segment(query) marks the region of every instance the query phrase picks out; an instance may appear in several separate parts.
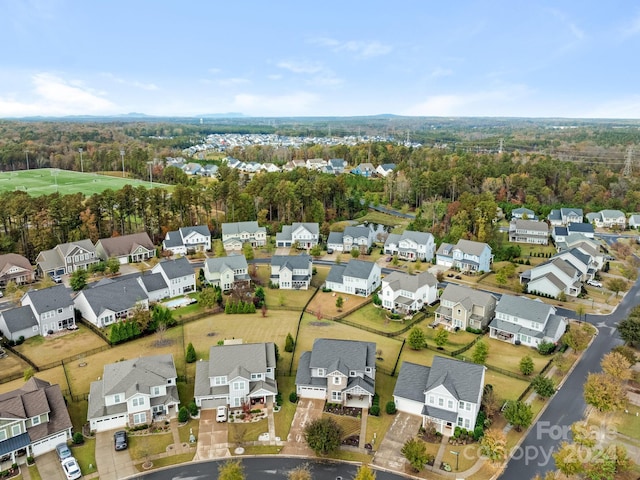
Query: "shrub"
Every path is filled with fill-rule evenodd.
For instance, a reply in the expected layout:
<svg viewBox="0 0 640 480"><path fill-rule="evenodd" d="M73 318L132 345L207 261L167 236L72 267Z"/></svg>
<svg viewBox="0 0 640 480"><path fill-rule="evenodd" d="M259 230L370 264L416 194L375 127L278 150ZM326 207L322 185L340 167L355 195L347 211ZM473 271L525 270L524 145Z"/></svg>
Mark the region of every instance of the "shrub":
<svg viewBox="0 0 640 480"><path fill-rule="evenodd" d="M186 355L186 359L185 357L187 363L192 363L196 361L197 357L195 349L192 343L190 342L187 347Z"/></svg>
<svg viewBox="0 0 640 480"><path fill-rule="evenodd" d="M544 341L538 344L538 350L540 354L545 355L550 355L554 351L556 347L554 343Z"/></svg>
<svg viewBox="0 0 640 480"><path fill-rule="evenodd" d="M188 421L189 419L189 413L188 409L184 406L179 409L178 416L178 420L180 423L184 423Z"/></svg>
<svg viewBox="0 0 640 480"><path fill-rule="evenodd" d="M84 443L84 438L81 432L75 432L72 437L72 442L77 445Z"/></svg>
<svg viewBox="0 0 640 480"><path fill-rule="evenodd" d="M195 401L193 401L188 404L188 408L190 416L193 417L197 416L198 414L199 409Z"/></svg>
<svg viewBox="0 0 640 480"><path fill-rule="evenodd" d="M396 413L397 409L394 401L388 401L386 404L385 409L386 413L390 415L392 415Z"/></svg>
<svg viewBox="0 0 640 480"><path fill-rule="evenodd" d="M292 403L296 403L298 399L297 393L294 391L289 394L289 401Z"/></svg>
<svg viewBox="0 0 640 480"><path fill-rule="evenodd" d="M473 431L473 437L475 441L478 441L484 434L484 428L481 426L476 426Z"/></svg>
<svg viewBox="0 0 640 480"><path fill-rule="evenodd" d="M285 352L293 352L295 343L293 338L291 334L289 333L288 333L285 340Z"/></svg>
<svg viewBox="0 0 640 480"><path fill-rule="evenodd" d="M373 416L379 416L380 412L380 407L377 405L372 405L369 410L369 414Z"/></svg>
<svg viewBox="0 0 640 480"><path fill-rule="evenodd" d="M467 326L465 330L470 333L478 334L482 334L483 333L482 329L478 329Z"/></svg>

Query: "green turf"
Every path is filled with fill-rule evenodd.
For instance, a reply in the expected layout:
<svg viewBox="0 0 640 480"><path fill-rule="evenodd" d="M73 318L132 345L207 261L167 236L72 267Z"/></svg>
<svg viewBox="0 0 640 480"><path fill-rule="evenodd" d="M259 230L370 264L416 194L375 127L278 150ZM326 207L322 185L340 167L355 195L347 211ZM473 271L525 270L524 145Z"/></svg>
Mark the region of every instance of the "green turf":
<svg viewBox="0 0 640 480"><path fill-rule="evenodd" d="M62 194L72 194L80 192L88 196L108 189L119 190L125 185L152 187L168 187L167 185L126 178L121 178L93 173L83 173L59 169L35 169L10 172L0 172L0 192L24 190L31 196L40 196L58 192Z"/></svg>

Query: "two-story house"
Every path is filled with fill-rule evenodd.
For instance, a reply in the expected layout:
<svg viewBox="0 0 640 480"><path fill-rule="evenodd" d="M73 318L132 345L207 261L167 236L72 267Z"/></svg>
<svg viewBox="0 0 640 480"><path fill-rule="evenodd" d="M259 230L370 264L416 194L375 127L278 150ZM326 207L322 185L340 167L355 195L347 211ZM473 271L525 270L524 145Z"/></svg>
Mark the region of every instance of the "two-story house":
<svg viewBox="0 0 640 480"><path fill-rule="evenodd" d="M452 435L456 426L469 430L474 428L481 405L486 370L485 366L435 355L431 367L403 361L397 380L393 395L397 410L422 417L424 427L431 423L436 430L444 435Z"/></svg>
<svg viewBox="0 0 640 480"><path fill-rule="evenodd" d="M436 264L456 269L465 272L487 272L491 270L491 265L493 257L491 253L491 247L485 243L461 239L454 245L446 243L441 244L436 253Z"/></svg>
<svg viewBox="0 0 640 480"><path fill-rule="evenodd" d="M65 401L58 384L54 385L32 376L21 388L0 394L0 455L4 461L8 460L9 464L26 462L27 457L37 457L43 454L54 450L57 444L64 443L71 439L73 425L66 407Z"/></svg>
<svg viewBox="0 0 640 480"><path fill-rule="evenodd" d="M367 178L371 178L376 172L376 167L370 163L366 162L358 165L352 169L350 173Z"/></svg>
<svg viewBox="0 0 640 480"><path fill-rule="evenodd" d="M452 284L448 284L444 290L440 297L440 304L435 313L435 319L434 323L440 325L449 330L464 329L468 327L479 330L485 330L488 326L489 322L493 319L496 305L496 298L491 294L460 285Z"/></svg>
<svg viewBox="0 0 640 480"><path fill-rule="evenodd" d="M536 221L537 220L515 219L511 221L509 228L509 241L515 243L521 243L543 245L547 245L549 240L549 228L546 222Z"/></svg>
<svg viewBox="0 0 640 480"><path fill-rule="evenodd" d="M599 228L614 228L625 229L627 224L626 215L621 210L614 210L607 209L597 212L586 213L586 216L589 223L594 225Z"/></svg>
<svg viewBox="0 0 640 480"><path fill-rule="evenodd" d="M628 220L628 224L630 229L636 229L640 228L640 215L638 214L631 214Z"/></svg>
<svg viewBox="0 0 640 480"><path fill-rule="evenodd" d="M271 260L271 267L270 282L282 289L302 289L307 290L310 284L313 272L312 257L306 254L296 256L274 255Z"/></svg>
<svg viewBox="0 0 640 480"><path fill-rule="evenodd" d="M490 337L510 343L536 347L542 342L557 343L566 330L567 324L566 318L556 314L556 308L539 300L533 300L525 297L503 294L496 307L494 320L489 324Z"/></svg>
<svg viewBox="0 0 640 480"><path fill-rule="evenodd" d="M325 167L327 166L327 161L321 158L314 158L312 159L307 159L306 161L306 165L305 165L308 170L320 171Z"/></svg>
<svg viewBox="0 0 640 480"><path fill-rule="evenodd" d="M438 291L437 279L430 272L421 272L415 275L412 275L402 272L395 271L383 278L380 296L383 308L396 312L406 314L419 311L423 306L430 305L436 302Z"/></svg>
<svg viewBox="0 0 640 480"><path fill-rule="evenodd" d="M595 230L594 226L590 223L568 223L566 229L567 227L567 236L573 234L579 234L583 235L588 238L594 239L595 235Z"/></svg>
<svg viewBox="0 0 640 480"><path fill-rule="evenodd" d="M352 259L346 264L336 264L332 266L325 282L325 288L338 292L368 297L380 284L381 278L381 267L374 262Z"/></svg>
<svg viewBox="0 0 640 480"><path fill-rule="evenodd" d="M53 249L40 252L36 258L37 270L39 275L59 275L70 274L79 269L86 269L93 264L99 263L95 248L90 239L87 239L58 245Z"/></svg>
<svg viewBox="0 0 640 480"><path fill-rule="evenodd" d="M347 406L366 408L370 407L375 393L376 351L376 343L351 340L339 340L319 338L315 340L311 351L303 352L300 358L295 382L297 395L302 398L324 399L328 402L341 404Z"/></svg>
<svg viewBox="0 0 640 480"><path fill-rule="evenodd" d="M30 263L28 259L21 255L13 253L0 255L0 287L5 287L11 281L19 285L33 282L35 279L35 272L34 268Z"/></svg>
<svg viewBox="0 0 640 480"><path fill-rule="evenodd" d="M162 244L163 250L170 251L174 255L185 255L189 253L205 251L211 250L211 233L206 225L183 227L176 231L168 231Z"/></svg>
<svg viewBox="0 0 640 480"><path fill-rule="evenodd" d="M418 259L429 262L433 259L435 250L435 243L433 235L427 232L420 232L407 230L400 234L389 234L384 245L384 252L388 255L398 255L399 259L411 261L415 261Z"/></svg>
<svg viewBox="0 0 640 480"><path fill-rule="evenodd" d="M564 208L551 210L547 218L551 226L565 226L569 223L583 223L584 216L583 214L583 210L579 208L566 208L562 207Z"/></svg>
<svg viewBox="0 0 640 480"><path fill-rule="evenodd" d="M392 173L396 168L396 164L392 163L388 163L386 164L382 164L377 167L375 171L378 176L382 177L386 177Z"/></svg>
<svg viewBox="0 0 640 480"><path fill-rule="evenodd" d="M17 341L22 337L25 339L41 334L39 324L30 306L25 305L20 307L12 308L0 312L0 331L4 337L10 340Z"/></svg>
<svg viewBox="0 0 640 480"><path fill-rule="evenodd" d="M373 230L367 226L347 226L343 232L330 232L327 242L327 250L330 254L334 251L343 252L349 252L354 248L358 249L361 253L367 253L373 243Z"/></svg>
<svg viewBox="0 0 640 480"><path fill-rule="evenodd" d="M202 408L213 408L223 405L227 405L232 408L239 408L244 404L257 405L265 405L269 402L273 402L278 392L275 378L276 372L276 361L275 346L273 342L247 344L228 344L211 346L208 361L196 362L196 368L194 394L196 404Z"/></svg>
<svg viewBox="0 0 640 480"><path fill-rule="evenodd" d="M534 211L530 209L524 207L520 207L515 209L511 211L511 219L518 219L537 220L537 216L536 216Z"/></svg>
<svg viewBox="0 0 640 480"><path fill-rule="evenodd" d="M148 234L144 232L127 235L108 238L98 240L95 246L96 254L101 260L105 261L111 258L116 258L122 264L141 262L156 256L156 249Z"/></svg>
<svg viewBox="0 0 640 480"><path fill-rule="evenodd" d="M318 244L320 239L319 232L319 223L294 223L291 225L283 225L281 233L276 233L276 247L291 247L296 246L301 249L309 249Z"/></svg>
<svg viewBox="0 0 640 480"><path fill-rule="evenodd" d="M24 294L21 300L22 306L29 306L39 325L39 334L45 336L75 325L74 306L70 291L63 285L57 285L52 287L38 290L31 290Z"/></svg>
<svg viewBox="0 0 640 480"><path fill-rule="evenodd" d="M205 262L204 269L205 280L213 286L219 287L224 291L231 290L236 282L250 282L250 277L248 271L248 265L244 255L230 255L225 257L208 258Z"/></svg>
<svg viewBox="0 0 640 480"><path fill-rule="evenodd" d="M194 269L186 257L182 257L172 260L164 260L155 265L152 269L152 273L157 273L161 274L169 288L170 296L173 297L195 291L196 282Z"/></svg>
<svg viewBox="0 0 640 480"><path fill-rule="evenodd" d="M131 360L124 360L104 366L102 379L91 382L87 417L92 431L100 432L113 429L151 424L156 420L177 415L179 402L177 383L177 374L172 354L136 358Z"/></svg>
<svg viewBox="0 0 640 480"><path fill-rule="evenodd" d="M267 233L265 227L260 227L256 221L245 221L247 222L222 223L222 239L225 250L241 250L244 243L249 243L253 248L265 246L267 241Z"/></svg>
<svg viewBox="0 0 640 480"><path fill-rule="evenodd" d="M565 295L576 297L581 291L581 273L569 262L561 258L553 258L548 261L524 272L520 276L520 282L527 285L527 292L532 294L545 295L549 296L553 298L558 298L563 291Z"/></svg>

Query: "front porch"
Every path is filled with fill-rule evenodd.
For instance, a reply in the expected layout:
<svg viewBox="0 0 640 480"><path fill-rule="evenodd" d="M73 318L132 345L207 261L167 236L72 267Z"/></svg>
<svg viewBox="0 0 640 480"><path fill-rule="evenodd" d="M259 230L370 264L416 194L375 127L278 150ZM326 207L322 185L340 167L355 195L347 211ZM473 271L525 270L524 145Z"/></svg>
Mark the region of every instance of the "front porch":
<svg viewBox="0 0 640 480"><path fill-rule="evenodd" d="M361 395L346 394L346 398L344 399L343 404L346 407L360 408L364 409L368 409L371 403L371 395L359 394Z"/></svg>

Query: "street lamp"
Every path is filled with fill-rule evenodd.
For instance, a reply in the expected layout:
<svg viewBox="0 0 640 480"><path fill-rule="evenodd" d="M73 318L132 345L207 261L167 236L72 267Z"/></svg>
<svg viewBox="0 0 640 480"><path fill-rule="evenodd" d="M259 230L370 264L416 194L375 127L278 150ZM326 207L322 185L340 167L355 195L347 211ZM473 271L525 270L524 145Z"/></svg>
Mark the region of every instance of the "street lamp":
<svg viewBox="0 0 640 480"><path fill-rule="evenodd" d="M83 172L83 149L81 146L78 150L80 155L81 169L82 174Z"/></svg>
<svg viewBox="0 0 640 480"><path fill-rule="evenodd" d="M120 153L122 161L122 176L124 179L125 175L125 171L124 160L125 150L121 148Z"/></svg>
<svg viewBox="0 0 640 480"><path fill-rule="evenodd" d="M458 471L459 463L459 451L450 451L451 454L455 455L456 459L456 465L455 470Z"/></svg>

